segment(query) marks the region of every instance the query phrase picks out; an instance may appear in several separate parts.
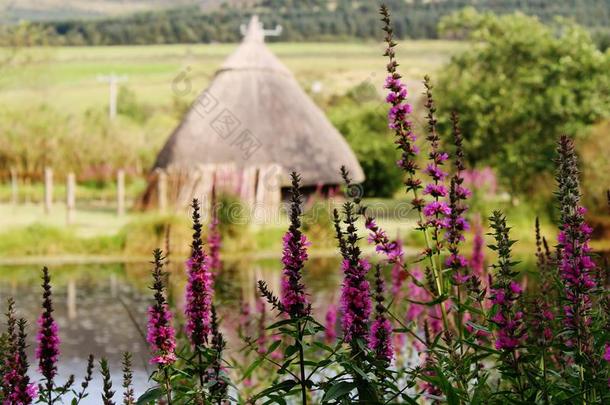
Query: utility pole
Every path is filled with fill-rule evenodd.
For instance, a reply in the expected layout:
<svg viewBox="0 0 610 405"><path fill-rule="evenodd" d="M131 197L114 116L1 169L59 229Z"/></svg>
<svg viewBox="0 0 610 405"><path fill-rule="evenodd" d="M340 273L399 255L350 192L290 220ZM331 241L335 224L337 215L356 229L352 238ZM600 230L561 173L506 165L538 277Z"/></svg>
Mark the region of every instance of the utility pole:
<svg viewBox="0 0 610 405"><path fill-rule="evenodd" d="M127 76L119 76L113 73L110 75L102 75L98 76L98 82L104 82L109 83L109 119L113 121L117 114L118 83L127 81Z"/></svg>

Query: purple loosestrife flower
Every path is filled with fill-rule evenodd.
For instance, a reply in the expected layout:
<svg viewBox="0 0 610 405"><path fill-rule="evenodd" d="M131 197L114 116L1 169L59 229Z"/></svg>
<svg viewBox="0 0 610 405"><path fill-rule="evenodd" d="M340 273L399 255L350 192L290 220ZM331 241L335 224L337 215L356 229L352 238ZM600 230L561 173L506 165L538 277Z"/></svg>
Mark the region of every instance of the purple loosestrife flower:
<svg viewBox="0 0 610 405"><path fill-rule="evenodd" d="M497 181L496 176L493 171L490 167L485 167L482 169L476 169L466 170L462 171L461 176L464 180L464 184L470 187L474 190L484 190L488 193L492 195L496 194L497 190Z"/></svg>
<svg viewBox="0 0 610 405"><path fill-rule="evenodd" d="M341 295L342 325L346 341L349 342L356 338L366 339L368 327L368 320L372 310L372 306L370 294L370 285L366 279L366 275L370 269L370 263L365 259L360 259L354 264L348 259L344 259L342 266L344 274L344 280Z"/></svg>
<svg viewBox="0 0 610 405"><path fill-rule="evenodd" d="M307 248L310 244L304 234L301 233L301 222L300 217L302 213L301 209L302 201L301 193L299 188L300 178L296 172L291 172L292 184L292 188L290 220L290 225L289 229L283 238L283 251L282 262L284 267L281 287L282 297L281 299L282 305L291 318L297 318L309 315L310 307L302 280L302 275L304 264L308 257Z"/></svg>
<svg viewBox="0 0 610 405"><path fill-rule="evenodd" d="M440 201L432 201L424 207L423 212L425 216L430 217L443 216L447 216L451 214L451 210L449 206L446 202ZM440 225L443 223L437 221L436 224ZM444 226L446 225L441 225Z"/></svg>
<svg viewBox="0 0 610 405"><path fill-rule="evenodd" d="M401 152L401 157L397 164L408 175L405 181L406 191L412 191L416 194L421 185L421 181L414 176L418 169L415 159L418 151L415 145L416 137L413 131L413 123L406 118L412 112L412 107L407 103L406 98L408 93L406 87L401 81L402 76L398 73L397 69L398 65L394 49L397 45L393 38L393 29L391 25L390 15L387 7L382 6L380 12L382 16L383 28L385 34L385 41L387 45L384 55L388 57L387 71L388 75L386 79L384 87L389 91L386 100L391 106L388 114L389 126L395 133L395 142ZM416 195L412 203L416 209L421 209L422 202Z"/></svg>
<svg viewBox="0 0 610 405"><path fill-rule="evenodd" d="M203 243L201 238L200 205L198 200L194 199L192 205L193 212L192 216L193 222L193 240L191 248L191 256L186 263L188 278L186 289L186 303L185 314L187 319L186 328L191 344L195 347L202 347L207 341L211 326L211 309L214 291L213 286L213 278L209 266L209 260L203 250Z"/></svg>
<svg viewBox="0 0 610 405"><path fill-rule="evenodd" d="M432 85L428 76L425 76L424 81L426 99L425 106L427 110L428 134L426 138L430 145L430 149L429 158L430 162L424 170L424 173L430 177L432 182L426 185L424 192L432 197L433 201L426 204L423 209L423 213L426 218L424 222L420 224L423 227L429 227L433 228L433 233L432 237L436 244L436 248L439 252L443 246L438 233L440 228L445 228L449 225L445 219L451 215L451 207L444 201L439 200L447 196L447 190L443 182L448 175L440 168L448 158L448 153L440 151L440 138L437 131L437 121L435 117L436 108L432 94Z"/></svg>
<svg viewBox="0 0 610 405"><path fill-rule="evenodd" d="M370 231L367 241L376 246L376 250L377 252L385 255L390 264L401 262L404 254L401 243L398 240L390 241L385 231L378 226L374 218L370 217L366 217L365 224L366 229Z"/></svg>
<svg viewBox="0 0 610 405"><path fill-rule="evenodd" d="M589 330L591 319L592 295L597 287L597 283L594 275L596 266L590 256L589 240L592 230L584 220L585 209L580 205L581 196L578 178L577 160L573 143L568 137L564 136L560 138L558 150L559 155L557 177L560 214L559 252L559 272L564 286L565 304L564 309L566 329L570 331L570 338L579 343L578 353L589 353L591 349L591 338Z"/></svg>
<svg viewBox="0 0 610 405"><path fill-rule="evenodd" d="M154 305L150 306L148 310L148 318L147 341L153 356L150 360L150 364L158 364L160 367L172 364L176 361L175 348L176 350L175 331L172 324L172 316L165 297L165 287L163 283L163 264L165 259L158 248L154 253L153 285L151 287L154 292Z"/></svg>
<svg viewBox="0 0 610 405"><path fill-rule="evenodd" d="M509 228L506 224L506 219L498 210L489 218L496 243L492 248L499 253L498 263L493 266L496 272L491 288L490 298L494 306L490 320L497 328L497 335L495 347L505 353L512 353L522 345L523 341L527 338L523 320L523 312L516 309L522 293L522 286L514 280L517 273L512 270L511 247L514 242L509 239Z"/></svg>
<svg viewBox="0 0 610 405"><path fill-rule="evenodd" d="M335 304L330 304L328 307L325 318L325 341L328 345L334 343L337 337L336 329L337 315L337 308Z"/></svg>
<svg viewBox="0 0 610 405"><path fill-rule="evenodd" d="M10 348L12 352L8 354L8 360L6 366L8 371L2 376L2 383L4 394L3 405L25 405L33 403L37 394L37 390L35 384L31 383L27 374L29 366L26 351L26 335L25 330L26 322L23 318L17 321L18 329L18 334L15 336Z"/></svg>
<svg viewBox="0 0 610 405"><path fill-rule="evenodd" d="M604 351L603 359L608 362L610 362L610 343L606 343L605 348L605 353Z"/></svg>
<svg viewBox="0 0 610 405"><path fill-rule="evenodd" d="M359 237L356 225L357 216L356 211L359 198L354 198L354 202L346 201L343 205L343 222L337 209L333 210L334 221L340 252L343 258L342 265L344 276L341 293L340 306L342 317L342 325L345 341L351 343L355 339L368 340L368 322L372 309L370 286L366 278L370 266L369 262L361 257L361 251L358 245ZM352 182L346 169L342 166L341 174L349 190ZM341 221L347 226L344 232L342 229Z"/></svg>
<svg viewBox="0 0 610 405"><path fill-rule="evenodd" d="M58 326L53 317L54 310L52 300L52 293L48 268L44 267L42 271L43 273L43 301L42 305L43 311L38 320L39 330L37 336L38 345L36 349L36 357L38 360L38 369L46 381L46 385L45 389L50 397L53 388L53 380L57 373L57 364L60 352L59 346L60 342L58 334Z"/></svg>
<svg viewBox="0 0 610 405"><path fill-rule="evenodd" d="M393 357L392 332L392 326L385 314L386 309L383 303L384 299L385 283L381 274L380 266L377 264L375 275L376 284L375 295L376 306L375 307L375 318L371 327L369 342L369 347L375 354L377 359L390 363Z"/></svg>
<svg viewBox="0 0 610 405"><path fill-rule="evenodd" d="M460 245L464 239L464 232L469 229L469 225L464 215L468 208L464 202L471 193L462 186L463 180L460 174L465 167L463 162L462 135L460 130L458 117L456 113L452 113L453 133L454 142L456 147L455 164L456 171L454 175L451 179L449 198L450 213L446 220L447 226L446 238L450 254L445 263L453 271L453 283L460 285L468 281L471 276L468 272L468 263L466 258L460 254Z"/></svg>

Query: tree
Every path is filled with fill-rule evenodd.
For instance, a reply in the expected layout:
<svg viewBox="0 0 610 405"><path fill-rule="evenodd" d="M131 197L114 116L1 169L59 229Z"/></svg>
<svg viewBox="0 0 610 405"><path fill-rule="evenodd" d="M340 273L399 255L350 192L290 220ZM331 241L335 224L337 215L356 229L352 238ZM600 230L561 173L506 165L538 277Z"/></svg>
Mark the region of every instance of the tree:
<svg viewBox="0 0 610 405"><path fill-rule="evenodd" d="M471 49L453 58L441 74L438 93L441 117L449 117L448 112L455 110L460 114L467 156L471 164L491 164L497 168L512 192L526 192L535 189L537 176L552 172L555 141L558 135L585 136L587 126L610 114L609 92L610 53L597 50L588 33L577 25L564 19L556 19L553 25L544 25L536 18L517 13L511 15L499 16L489 13L480 14L473 9L466 9L442 20L439 27L444 35L466 35L472 42ZM441 122L446 128L449 124L448 120Z"/></svg>
<svg viewBox="0 0 610 405"><path fill-rule="evenodd" d="M400 187L402 183L402 175L396 164L396 146L387 125L386 110L385 104L381 101L372 85L367 82L356 87L349 92L332 107L329 112L329 117L338 130L343 134L359 161L365 175L365 180L362 185L365 197L392 197Z"/></svg>

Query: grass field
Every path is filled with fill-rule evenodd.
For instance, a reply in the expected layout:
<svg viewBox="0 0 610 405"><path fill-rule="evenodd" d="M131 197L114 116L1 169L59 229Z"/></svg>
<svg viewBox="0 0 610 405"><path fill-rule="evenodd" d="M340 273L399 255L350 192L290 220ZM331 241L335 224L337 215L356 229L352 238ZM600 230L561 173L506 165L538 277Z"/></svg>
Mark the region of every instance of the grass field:
<svg viewBox="0 0 610 405"><path fill-rule="evenodd" d="M95 109L107 105L108 85L97 80L98 76L113 73L128 76L127 86L142 100L154 107L171 106L173 98L172 82L182 72L188 72L188 77L192 84L192 92L182 96L186 101L190 101L205 88L225 58L236 48L237 44L207 44L203 45L181 45L35 48L21 50L12 64L3 68L0 77L0 104L9 103L14 107L39 103L48 103L67 113L80 113L88 109ZM314 82L322 83L322 97L340 93L362 82L369 81L379 86L383 79L382 45L375 43L277 43L268 46L293 73L304 89L309 90ZM420 78L426 73L432 73L454 54L464 49L468 45L459 42L426 40L406 42L399 47L399 58L403 62L402 71L409 78Z"/></svg>

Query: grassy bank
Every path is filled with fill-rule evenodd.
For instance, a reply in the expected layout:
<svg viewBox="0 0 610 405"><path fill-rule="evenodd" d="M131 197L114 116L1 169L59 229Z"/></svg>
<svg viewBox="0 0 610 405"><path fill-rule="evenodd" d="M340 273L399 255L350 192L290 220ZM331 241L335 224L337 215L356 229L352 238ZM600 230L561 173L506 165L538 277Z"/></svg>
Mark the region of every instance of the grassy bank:
<svg viewBox="0 0 610 405"><path fill-rule="evenodd" d="M45 215L41 206L36 204L14 207L8 204L0 204L0 259L6 261L25 262L41 257L53 260L64 258L69 262L114 260L146 260L152 250L158 247L167 248L166 237L169 231L169 248L175 255L187 256L191 235L188 211L177 214L165 215L154 213L129 213L123 217L118 217L113 209L91 209L77 211L75 224L65 226L65 210L62 204L56 203L52 215ZM223 257L237 258L244 252L259 257L278 257L281 253L281 239L287 228L287 219L282 217L276 223L261 225L226 225L223 229ZM379 221L391 237L400 237L410 252L419 251L425 244L419 232L411 232L416 224L414 214L407 211L392 211L400 201L375 199L369 202L376 207L378 214L384 212L398 212L400 216L394 215L379 216ZM520 241L513 246L517 255L524 256L533 254L535 217L541 213L526 204L512 206L508 203L497 202L484 209L501 208L506 212L513 239ZM335 245L333 231L326 220L315 219L305 224L305 231L313 241L312 255L326 255L334 253ZM556 227L542 214L542 233L553 244L556 237ZM594 249L609 250L608 241L603 238L594 242ZM463 251L469 252L472 236L468 235ZM367 236L361 223L361 236Z"/></svg>

